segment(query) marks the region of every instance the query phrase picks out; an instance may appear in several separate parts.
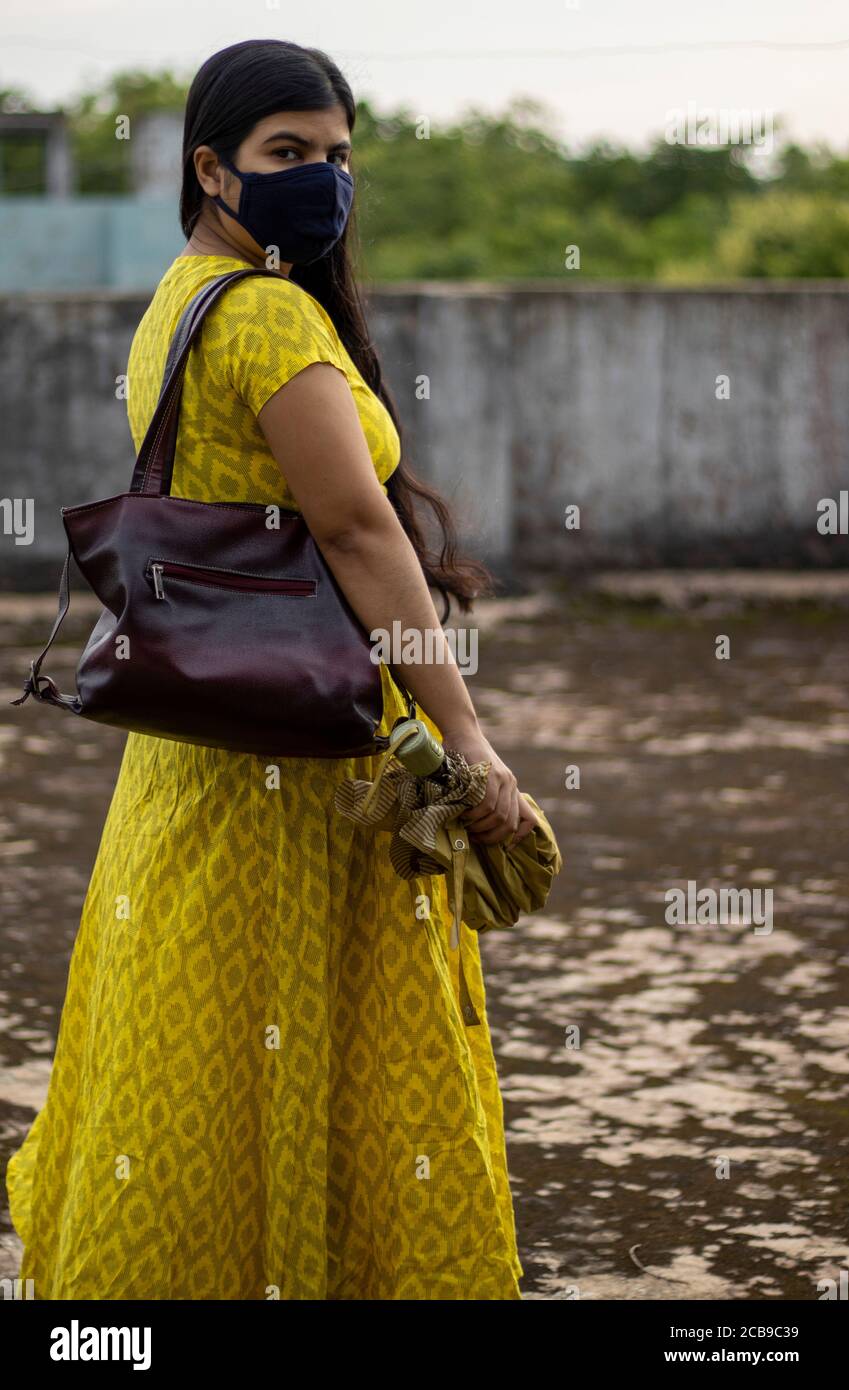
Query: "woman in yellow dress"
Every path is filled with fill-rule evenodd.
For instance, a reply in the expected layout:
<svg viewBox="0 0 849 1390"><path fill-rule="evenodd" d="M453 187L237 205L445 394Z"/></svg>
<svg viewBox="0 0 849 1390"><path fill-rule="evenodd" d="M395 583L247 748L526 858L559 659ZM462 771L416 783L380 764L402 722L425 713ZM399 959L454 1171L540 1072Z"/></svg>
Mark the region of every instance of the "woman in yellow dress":
<svg viewBox="0 0 849 1390"><path fill-rule="evenodd" d="M20 1273L40 1299L514 1299L522 1297L500 1099L476 935L462 932L462 965L481 1024L467 1028L458 1007L458 952L448 950L450 914L442 876L406 883L393 871L383 838L333 810L339 781L374 777L377 758L283 759L279 788L269 788L264 758L130 733L89 886L73 955L47 1100L8 1166L9 1206L25 1250ZM455 553L450 515L438 495L413 478L403 462L394 406L382 380L353 280L347 243L354 99L338 69L323 52L277 41L250 41L214 54L193 80L186 111L181 219L188 244L163 276L133 340L128 367L128 419L138 449L154 411L171 336L184 307L204 284L230 269L269 265L280 274L239 281L210 311L186 369L172 493L203 501L269 502L300 510L364 628L442 630L429 590L454 596L465 612L488 572ZM535 819L513 776L482 734L460 671L451 664L404 665L404 678L431 730L472 761L491 761L486 796L466 815L473 840L492 843L529 834ZM438 558L426 548L414 509L428 505L450 546ZM406 707L383 664L384 734ZM416 910L425 890L430 914Z"/></svg>

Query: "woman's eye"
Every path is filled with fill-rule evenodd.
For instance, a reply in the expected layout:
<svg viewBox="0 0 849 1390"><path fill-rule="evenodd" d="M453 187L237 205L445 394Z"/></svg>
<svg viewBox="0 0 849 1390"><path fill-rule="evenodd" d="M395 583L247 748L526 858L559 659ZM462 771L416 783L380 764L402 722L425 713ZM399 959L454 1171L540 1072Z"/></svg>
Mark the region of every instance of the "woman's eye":
<svg viewBox="0 0 849 1390"><path fill-rule="evenodd" d="M285 162L292 162L285 160L285 156L292 155L296 158L300 158L301 156L299 151L291 147L281 147L272 152L274 156L284 158ZM342 166L347 163L349 156L346 152L336 152L330 156L330 161L338 161Z"/></svg>

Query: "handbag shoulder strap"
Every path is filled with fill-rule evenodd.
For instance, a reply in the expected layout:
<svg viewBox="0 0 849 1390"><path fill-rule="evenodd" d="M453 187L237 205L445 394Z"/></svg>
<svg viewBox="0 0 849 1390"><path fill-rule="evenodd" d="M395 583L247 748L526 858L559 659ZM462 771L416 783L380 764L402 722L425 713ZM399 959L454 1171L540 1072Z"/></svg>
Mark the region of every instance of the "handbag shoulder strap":
<svg viewBox="0 0 849 1390"><path fill-rule="evenodd" d="M183 376L190 351L208 311L232 283L251 276L269 276L275 273L269 270L246 268L245 270L225 273L204 286L192 299L180 317L169 347L159 399L138 455L130 488L131 492L166 495L170 493L178 426ZM72 551L70 537L60 580L59 610L46 644L37 658L31 662L30 673L24 685L24 693L9 704L20 705L32 694L41 701L81 712L81 697L61 694L53 681L40 673L42 663L66 616L70 601L70 564ZM407 719L416 718L416 703L390 665L390 673L408 705ZM378 747L386 746L388 739L378 735L374 741Z"/></svg>
<svg viewBox="0 0 849 1390"><path fill-rule="evenodd" d="M251 276L277 277L273 271L256 267L222 274L201 288L183 311L171 340L159 399L137 457L129 492L164 495L170 494L178 429L183 379L191 347L196 340L206 315L230 285Z"/></svg>

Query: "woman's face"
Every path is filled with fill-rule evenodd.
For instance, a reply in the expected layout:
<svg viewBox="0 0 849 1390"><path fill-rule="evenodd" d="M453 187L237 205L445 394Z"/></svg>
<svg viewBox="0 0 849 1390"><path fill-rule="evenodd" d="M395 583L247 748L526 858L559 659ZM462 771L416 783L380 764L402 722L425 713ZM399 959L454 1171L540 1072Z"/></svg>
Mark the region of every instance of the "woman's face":
<svg viewBox="0 0 849 1390"><path fill-rule="evenodd" d="M230 161L236 168L246 172L273 173L319 161L333 162L348 173L351 153L350 132L344 107L340 104L323 110L282 111L263 118L241 143ZM229 208L238 211L241 188L240 180L222 164L210 146L201 146L195 152L195 167L201 187L208 196L220 195ZM228 240L255 253L258 249L249 234L237 223L216 209L216 214L222 222Z"/></svg>

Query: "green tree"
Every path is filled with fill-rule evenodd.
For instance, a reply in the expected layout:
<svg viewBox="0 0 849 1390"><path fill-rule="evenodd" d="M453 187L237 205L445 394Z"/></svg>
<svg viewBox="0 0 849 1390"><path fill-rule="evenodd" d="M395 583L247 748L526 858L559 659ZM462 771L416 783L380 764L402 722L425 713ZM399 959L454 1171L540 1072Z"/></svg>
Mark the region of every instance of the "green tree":
<svg viewBox="0 0 849 1390"><path fill-rule="evenodd" d="M717 240L714 272L717 276L842 278L849 275L849 198L837 198L827 193L795 193L777 189L754 202L737 204L730 224Z"/></svg>

